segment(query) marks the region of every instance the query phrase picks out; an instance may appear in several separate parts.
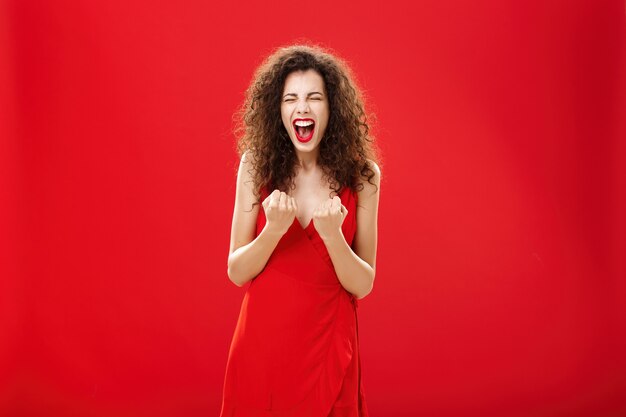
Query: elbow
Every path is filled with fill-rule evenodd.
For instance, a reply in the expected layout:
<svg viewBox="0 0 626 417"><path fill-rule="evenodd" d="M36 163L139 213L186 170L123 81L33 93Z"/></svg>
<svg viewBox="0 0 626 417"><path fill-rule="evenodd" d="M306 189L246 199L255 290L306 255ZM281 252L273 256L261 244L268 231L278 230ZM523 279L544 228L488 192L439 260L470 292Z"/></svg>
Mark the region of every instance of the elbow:
<svg viewBox="0 0 626 417"><path fill-rule="evenodd" d="M238 287L243 287L247 281L248 280L243 280L237 277L236 275L234 276L232 272L229 269L228 274L228 276L231 282L235 284Z"/></svg>
<svg viewBox="0 0 626 417"><path fill-rule="evenodd" d="M369 284L361 294L356 295L355 299L360 300L364 298L371 293L373 289L374 279L374 275L373 273L370 281Z"/></svg>
<svg viewBox="0 0 626 417"><path fill-rule="evenodd" d="M227 273L229 280L233 283L238 287L242 287L245 283L245 281L240 279L237 275L236 269L234 267L231 262L230 256L229 258L227 268Z"/></svg>
<svg viewBox="0 0 626 417"><path fill-rule="evenodd" d="M238 287L242 287L246 284L254 279L259 273L251 270L250 266L245 264L245 259L236 259L234 253L228 257L227 273L230 280Z"/></svg>
<svg viewBox="0 0 626 417"><path fill-rule="evenodd" d="M241 287L243 286L233 275L230 269L229 268L227 273L230 281L236 285L237 287Z"/></svg>
<svg viewBox="0 0 626 417"><path fill-rule="evenodd" d="M371 287L370 286L367 290L362 293L355 296L356 299L359 300L363 299L364 298L371 293L371 292L373 288Z"/></svg>

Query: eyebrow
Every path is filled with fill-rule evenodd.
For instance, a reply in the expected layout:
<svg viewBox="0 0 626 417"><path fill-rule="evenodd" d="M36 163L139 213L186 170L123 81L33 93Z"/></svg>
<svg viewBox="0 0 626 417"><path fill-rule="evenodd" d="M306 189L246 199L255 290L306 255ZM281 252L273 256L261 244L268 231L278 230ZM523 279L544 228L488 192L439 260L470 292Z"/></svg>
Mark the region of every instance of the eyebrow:
<svg viewBox="0 0 626 417"><path fill-rule="evenodd" d="M315 91L307 94L307 98L308 97L314 94L318 94L323 95L323 93ZM293 93L288 93L284 95L283 98L291 95L292 96L296 96L297 98L297 94Z"/></svg>

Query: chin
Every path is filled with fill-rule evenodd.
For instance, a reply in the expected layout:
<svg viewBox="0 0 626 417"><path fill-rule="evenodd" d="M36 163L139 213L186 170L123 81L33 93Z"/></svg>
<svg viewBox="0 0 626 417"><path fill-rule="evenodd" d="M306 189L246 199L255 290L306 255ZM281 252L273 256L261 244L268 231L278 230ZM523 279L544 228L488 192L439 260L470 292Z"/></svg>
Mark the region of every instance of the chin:
<svg viewBox="0 0 626 417"><path fill-rule="evenodd" d="M294 146L295 147L304 151L307 151L313 149L318 146L317 140L318 139L314 137L309 140L309 141L304 143L300 142L297 138L289 136Z"/></svg>

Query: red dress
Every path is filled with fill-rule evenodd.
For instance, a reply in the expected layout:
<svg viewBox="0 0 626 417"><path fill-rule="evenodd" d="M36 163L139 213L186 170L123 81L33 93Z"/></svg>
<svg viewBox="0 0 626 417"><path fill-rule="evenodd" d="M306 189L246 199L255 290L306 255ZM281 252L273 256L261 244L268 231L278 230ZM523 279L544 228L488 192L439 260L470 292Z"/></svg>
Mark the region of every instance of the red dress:
<svg viewBox="0 0 626 417"><path fill-rule="evenodd" d="M295 218L293 224L282 237L263 270L250 283L244 295L238 320L230 346L226 368L220 417L368 417L361 378L357 318L358 300L341 286L324 243L314 226L313 219L304 229ZM347 242L351 247L356 230L356 194L348 187L343 187L339 195L348 212L341 228ZM256 234L260 233L266 222L264 210L260 206ZM268 196L267 191L264 187L261 191L261 202Z"/></svg>

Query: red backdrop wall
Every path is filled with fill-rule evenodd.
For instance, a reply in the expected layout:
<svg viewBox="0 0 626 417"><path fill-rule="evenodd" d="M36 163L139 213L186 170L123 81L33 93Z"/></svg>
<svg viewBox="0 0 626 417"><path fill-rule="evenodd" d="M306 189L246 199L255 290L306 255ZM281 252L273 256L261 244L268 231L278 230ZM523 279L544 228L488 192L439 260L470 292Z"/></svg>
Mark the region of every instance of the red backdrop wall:
<svg viewBox="0 0 626 417"><path fill-rule="evenodd" d="M359 315L364 387L372 416L626 416L626 283L626 234L625 17L623 1L474 1L265 3L109 1L8 1L0 5L1 169L3 243L0 290L0 406L1 416L217 416L227 353L244 290L229 282L226 268L237 164L231 118L259 61L276 46L305 39L332 47L352 64L377 120L374 131L383 151L377 274L374 291L360 303Z"/></svg>

